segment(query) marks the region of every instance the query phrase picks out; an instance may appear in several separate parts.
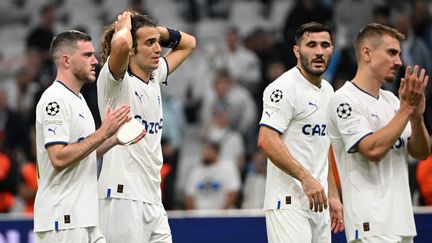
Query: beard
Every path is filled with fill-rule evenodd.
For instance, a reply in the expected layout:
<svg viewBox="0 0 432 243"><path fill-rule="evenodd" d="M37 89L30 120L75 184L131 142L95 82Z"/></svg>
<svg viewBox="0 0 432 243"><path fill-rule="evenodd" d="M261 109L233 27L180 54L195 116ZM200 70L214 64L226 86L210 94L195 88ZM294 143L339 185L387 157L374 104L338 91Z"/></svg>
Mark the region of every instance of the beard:
<svg viewBox="0 0 432 243"><path fill-rule="evenodd" d="M84 82L85 83L91 83L95 81L96 79L96 77L92 75L91 71L87 72L83 70L75 70L74 73L75 78Z"/></svg>
<svg viewBox="0 0 432 243"><path fill-rule="evenodd" d="M309 64L311 63L309 59L300 53L300 58L301 64L304 70L309 74L313 76L320 76L326 71L328 67L328 63L329 63L331 59L324 63L324 69L313 69L311 65ZM325 60L323 59L322 59L323 61Z"/></svg>

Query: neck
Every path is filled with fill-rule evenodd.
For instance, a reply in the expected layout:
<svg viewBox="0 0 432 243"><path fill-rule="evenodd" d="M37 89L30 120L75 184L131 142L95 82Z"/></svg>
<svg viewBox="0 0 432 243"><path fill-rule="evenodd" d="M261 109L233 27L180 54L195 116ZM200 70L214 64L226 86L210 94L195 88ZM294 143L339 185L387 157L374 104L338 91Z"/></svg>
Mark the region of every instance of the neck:
<svg viewBox="0 0 432 243"><path fill-rule="evenodd" d="M146 82L148 82L150 78L150 76L152 72L151 70L144 70L138 67L138 66L131 62L129 67L131 72L136 76L140 78L142 80Z"/></svg>
<svg viewBox="0 0 432 243"><path fill-rule="evenodd" d="M367 70L362 71L364 70L359 69L356 74L354 78L352 79L352 83L356 84L357 86L366 92L375 97L378 97L379 91L382 86L383 82L383 81L374 76L373 73L367 71Z"/></svg>
<svg viewBox="0 0 432 243"><path fill-rule="evenodd" d="M297 67L306 80L307 80L312 84L320 88L321 87L322 75L318 76L312 75L307 72L299 65L297 65Z"/></svg>
<svg viewBox="0 0 432 243"><path fill-rule="evenodd" d="M84 83L83 82L76 79L72 74L68 75L59 72L56 77L56 80L61 81L63 84L77 95L79 95L81 89Z"/></svg>

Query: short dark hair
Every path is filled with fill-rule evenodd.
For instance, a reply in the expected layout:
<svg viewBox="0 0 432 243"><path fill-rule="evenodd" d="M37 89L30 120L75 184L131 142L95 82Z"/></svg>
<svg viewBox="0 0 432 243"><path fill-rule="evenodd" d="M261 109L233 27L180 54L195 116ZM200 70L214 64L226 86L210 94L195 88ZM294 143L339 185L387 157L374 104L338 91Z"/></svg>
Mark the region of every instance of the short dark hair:
<svg viewBox="0 0 432 243"><path fill-rule="evenodd" d="M373 39L373 45L377 46L380 42L381 38L385 35L395 38L400 41L404 39L405 39L405 35L401 33L397 30L391 27L377 23L370 23L365 26L361 29L357 35L355 43L355 51L358 59L359 56L360 46L365 39Z"/></svg>
<svg viewBox="0 0 432 243"><path fill-rule="evenodd" d="M330 37L332 41L332 30L329 26L316 22L310 22L306 23L297 28L295 35L295 42L297 46L301 41L305 33L311 33L324 32L328 32L330 36Z"/></svg>
<svg viewBox="0 0 432 243"><path fill-rule="evenodd" d="M54 61L55 60L59 57L60 53L61 54L68 51L73 51L77 46L77 42L80 41L92 41L92 37L87 34L80 31L74 30L68 30L61 33L54 37L51 43L50 48L50 54Z"/></svg>

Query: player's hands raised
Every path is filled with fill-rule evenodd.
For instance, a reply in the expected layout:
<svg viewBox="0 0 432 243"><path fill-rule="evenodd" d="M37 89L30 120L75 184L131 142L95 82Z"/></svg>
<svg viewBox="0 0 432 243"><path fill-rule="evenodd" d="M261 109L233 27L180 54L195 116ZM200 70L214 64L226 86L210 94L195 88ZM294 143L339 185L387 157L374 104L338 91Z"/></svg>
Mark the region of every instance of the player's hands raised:
<svg viewBox="0 0 432 243"><path fill-rule="evenodd" d="M301 183L304 191L309 201L309 208L314 211L317 212L321 212L325 209L327 209L327 197L326 197L324 189L318 181L309 174L305 177L305 178L301 180Z"/></svg>
<svg viewBox="0 0 432 243"><path fill-rule="evenodd" d="M108 106L105 112L103 121L100 128L108 138L115 134L118 130L123 124L131 119L132 118L128 115L130 111L130 106L128 105L122 105L113 110L112 109L112 108Z"/></svg>
<svg viewBox="0 0 432 243"><path fill-rule="evenodd" d="M339 197L332 197L330 196L328 200L329 204L330 211L331 229L334 233L342 232L344 230L343 211L343 206L341 202L340 201Z"/></svg>
<svg viewBox="0 0 432 243"><path fill-rule="evenodd" d="M426 73L426 69L422 68L419 75L419 66L415 65L413 70L411 66L408 66L406 69L405 76L401 80L399 91L399 95L401 104L401 108L403 106L409 107L413 109L413 118L417 117L422 117L425 110L425 103L426 105L425 96L425 90L428 83L429 77Z"/></svg>

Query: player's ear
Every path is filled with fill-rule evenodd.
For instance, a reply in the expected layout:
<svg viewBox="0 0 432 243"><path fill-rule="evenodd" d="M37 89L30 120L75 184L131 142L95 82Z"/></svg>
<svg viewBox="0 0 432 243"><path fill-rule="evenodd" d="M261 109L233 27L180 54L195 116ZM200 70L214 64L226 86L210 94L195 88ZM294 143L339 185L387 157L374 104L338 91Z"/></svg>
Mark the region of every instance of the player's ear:
<svg viewBox="0 0 432 243"><path fill-rule="evenodd" d="M66 55L62 55L59 59L60 64L66 67L69 67L70 65L70 60L71 62L70 56Z"/></svg>
<svg viewBox="0 0 432 243"><path fill-rule="evenodd" d="M369 63L371 60L371 51L369 47L367 46L363 46L361 49L361 55L363 60L367 63Z"/></svg>
<svg viewBox="0 0 432 243"><path fill-rule="evenodd" d="M298 45L294 45L293 47L293 51L297 59L298 57L299 59L300 54L299 53L299 46Z"/></svg>

